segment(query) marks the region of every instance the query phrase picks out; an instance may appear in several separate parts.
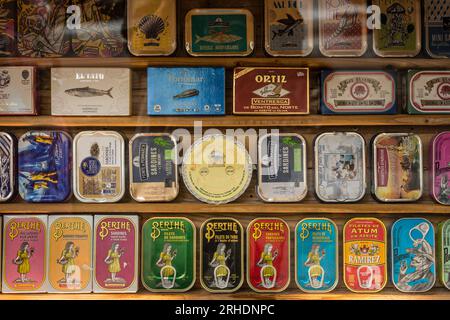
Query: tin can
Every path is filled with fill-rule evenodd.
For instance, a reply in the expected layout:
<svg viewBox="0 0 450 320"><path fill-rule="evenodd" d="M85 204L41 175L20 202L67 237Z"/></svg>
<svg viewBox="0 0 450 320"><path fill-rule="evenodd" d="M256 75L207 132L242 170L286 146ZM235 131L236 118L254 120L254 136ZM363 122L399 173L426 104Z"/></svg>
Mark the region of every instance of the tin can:
<svg viewBox="0 0 450 320"><path fill-rule="evenodd" d="M437 239L438 270L441 283L448 289L450 290L450 220L445 220L439 224Z"/></svg>
<svg viewBox="0 0 450 320"><path fill-rule="evenodd" d="M396 89L396 83L394 75L388 72L382 71L322 71L321 76L321 82L322 92L320 109L322 114L392 114L397 112Z"/></svg>
<svg viewBox="0 0 450 320"><path fill-rule="evenodd" d="M269 134L260 137L258 145L258 194L265 202L295 202L300 201L307 195L307 180L306 143L303 137L297 134L291 133Z"/></svg>
<svg viewBox="0 0 450 320"><path fill-rule="evenodd" d="M138 56L170 55L176 50L177 44L177 23L176 0L135 0L133 1L128 1L128 46L129 50L133 55Z"/></svg>
<svg viewBox="0 0 450 320"><path fill-rule="evenodd" d="M178 167L176 161L176 157L178 153L177 143L175 139L172 135L163 133L143 133L135 135L129 143L130 195L138 202L171 201L177 197L179 191L178 172Z"/></svg>
<svg viewBox="0 0 450 320"><path fill-rule="evenodd" d="M297 224L295 234L295 272L297 285L302 291L315 293L319 292L323 293L332 291L336 287L339 277L338 261L339 257L338 252L338 229L336 225L332 220L325 218L307 218L302 220Z"/></svg>
<svg viewBox="0 0 450 320"><path fill-rule="evenodd" d="M348 289L354 292L367 293L379 292L384 288L387 282L387 237L385 225L379 220L375 218L355 218L350 220L344 225L343 234L344 283Z"/></svg>
<svg viewBox="0 0 450 320"><path fill-rule="evenodd" d="M9 134L4 132L0 132L0 203L5 202L11 199L15 192L16 178L15 172L16 164L16 142L15 137Z"/></svg>
<svg viewBox="0 0 450 320"><path fill-rule="evenodd" d="M36 80L36 71L35 67L28 67L0 67L0 115L37 115Z"/></svg>
<svg viewBox="0 0 450 320"><path fill-rule="evenodd" d="M3 262L2 293L42 293L47 291L46 267L47 259L47 250L46 246L47 232L47 215L36 215L32 216L26 215L14 216L4 215L3 242Z"/></svg>
<svg viewBox="0 0 450 320"><path fill-rule="evenodd" d="M434 228L431 222L422 218L403 218L394 222L391 229L392 279L393 284L399 291L407 293L420 292L425 292L431 289L434 285L436 276L435 255L435 247Z"/></svg>
<svg viewBox="0 0 450 320"><path fill-rule="evenodd" d="M152 67L147 69L148 88L147 109L149 115L225 115L225 69L221 67L196 67L168 68Z"/></svg>
<svg viewBox="0 0 450 320"><path fill-rule="evenodd" d="M16 39L15 35L17 14L17 0L3 0L2 5L1 14L2 18L0 22L0 57L7 57L14 56L16 52Z"/></svg>
<svg viewBox="0 0 450 320"><path fill-rule="evenodd" d="M212 218L207 220L202 224L200 232L200 281L203 288L208 291L214 293L228 293L237 291L242 286L244 279L244 234L242 226L236 219L230 218Z"/></svg>
<svg viewBox="0 0 450 320"><path fill-rule="evenodd" d="M366 51L368 46L367 39L367 21L366 14L367 6L365 0L335 1L319 0L319 47L322 54L328 57L361 57Z"/></svg>
<svg viewBox="0 0 450 320"><path fill-rule="evenodd" d="M450 57L450 4L448 1L430 0L424 0L425 14L425 18L426 48L429 55L434 58L446 58Z"/></svg>
<svg viewBox="0 0 450 320"><path fill-rule="evenodd" d="M430 186L432 198L439 203L445 205L450 205L450 187L448 187L450 175L450 131L440 133L433 138L430 148L430 163L429 167L430 173Z"/></svg>
<svg viewBox="0 0 450 320"><path fill-rule="evenodd" d="M74 139L74 155L73 160L74 172L74 193L78 200L85 202L117 202L121 200L125 191L125 152L124 139L118 132L112 131L85 131L77 134Z"/></svg>
<svg viewBox="0 0 450 320"><path fill-rule="evenodd" d="M315 189L317 197L322 201L327 202L355 202L360 200L364 197L366 189L366 177L365 142L363 137L357 133L353 132L328 132L318 136L315 141Z"/></svg>
<svg viewBox="0 0 450 320"><path fill-rule="evenodd" d="M257 292L280 292L285 290L288 286L290 282L290 232L289 227L286 222L278 218L257 218L250 222L247 228L247 282L251 289Z"/></svg>
<svg viewBox="0 0 450 320"><path fill-rule="evenodd" d="M238 67L234 69L233 96L233 114L269 114L274 115L309 114L309 68L294 68Z"/></svg>
<svg viewBox="0 0 450 320"><path fill-rule="evenodd" d="M386 202L408 202L415 201L421 198L423 191L423 174L422 143L420 138L417 134L399 133L382 133L373 138L373 191L374 195L379 201Z"/></svg>
<svg viewBox="0 0 450 320"><path fill-rule="evenodd" d="M72 140L69 134L63 131L30 131L21 136L18 143L18 150L19 192L21 196L25 201L32 202L62 202L68 199L72 195L71 182L71 170Z"/></svg>
<svg viewBox="0 0 450 320"><path fill-rule="evenodd" d="M186 14L185 21L185 47L188 53L193 56L247 56L252 53L255 45L254 41L254 20L253 15L248 9L193 9Z"/></svg>
<svg viewBox="0 0 450 320"><path fill-rule="evenodd" d="M237 199L245 192L249 185L252 177L252 160L244 145L240 142L236 140L234 136L228 136L220 134L207 135L202 138L197 140L193 144L186 152L183 159L182 170L182 174L184 182L189 192L195 196L198 200L212 204L223 204L231 202Z"/></svg>
<svg viewBox="0 0 450 320"><path fill-rule="evenodd" d="M196 229L193 223L189 219L180 217L175 218L169 217L160 218L156 217L150 219L145 222L142 228L142 245L141 276L142 282L145 288L152 292L184 292L189 290L195 284L196 271L195 267L196 255Z"/></svg>
<svg viewBox="0 0 450 320"><path fill-rule="evenodd" d="M375 53L381 57L415 57L421 50L421 2L418 0L373 0L372 4L378 6L381 11L381 29L373 29L373 48Z"/></svg>
<svg viewBox="0 0 450 320"><path fill-rule="evenodd" d="M313 21L313 3L310 1L301 0L293 2L289 0L265 0L265 46L267 53L273 56L308 56L312 51L314 46Z"/></svg>
<svg viewBox="0 0 450 320"><path fill-rule="evenodd" d="M102 292L137 292L138 286L138 273L139 217L135 215L126 216L124 215L96 215L94 218L94 274L93 291L97 293Z"/></svg>

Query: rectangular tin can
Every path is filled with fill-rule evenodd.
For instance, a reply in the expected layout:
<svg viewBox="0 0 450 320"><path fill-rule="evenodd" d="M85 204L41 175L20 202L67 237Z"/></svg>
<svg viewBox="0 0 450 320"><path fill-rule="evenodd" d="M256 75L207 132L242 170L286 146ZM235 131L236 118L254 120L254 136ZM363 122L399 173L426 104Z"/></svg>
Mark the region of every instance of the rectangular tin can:
<svg viewBox="0 0 450 320"><path fill-rule="evenodd" d="M367 20L366 15L367 5L365 0L333 1L323 0L319 0L319 47L322 54L328 57L361 57L366 51L368 46L367 37Z"/></svg>
<svg viewBox="0 0 450 320"><path fill-rule="evenodd" d="M424 0L425 14L425 18L426 48L429 55L434 58L446 58L450 57L450 2L438 0Z"/></svg>
<svg viewBox="0 0 450 320"><path fill-rule="evenodd" d="M16 51L16 34L15 36L17 13L17 0L3 0L0 10L0 17L1 15L0 24L0 57L10 57L15 55Z"/></svg>
<svg viewBox="0 0 450 320"><path fill-rule="evenodd" d="M366 190L366 167L365 142L363 137L355 132L328 132L320 135L316 138L314 147L315 157L315 189L317 197L322 201L327 202L356 202L360 200L364 197Z"/></svg>
<svg viewBox="0 0 450 320"><path fill-rule="evenodd" d="M74 193L78 200L84 202L117 202L121 200L125 192L125 143L122 135L114 131L84 131L77 134L74 139L73 174L73 184Z"/></svg>
<svg viewBox="0 0 450 320"><path fill-rule="evenodd" d="M423 176L422 143L420 138L417 134L399 133L381 133L374 138L372 143L373 165L373 194L379 201L386 202L408 202L415 201L421 198L423 191Z"/></svg>
<svg viewBox="0 0 450 320"><path fill-rule="evenodd" d="M409 114L446 114L450 113L450 71L440 70L442 71L424 70L409 70L407 78L407 110Z"/></svg>
<svg viewBox="0 0 450 320"><path fill-rule="evenodd" d="M320 108L321 114L393 114L397 112L396 89L396 81L394 75L385 71L332 71L328 70L321 73L321 87L322 91Z"/></svg>
<svg viewBox="0 0 450 320"><path fill-rule="evenodd" d="M248 9L192 9L186 14L185 21L185 47L188 53L193 56L247 56L252 53L255 45L254 34L254 20L253 15Z"/></svg>
<svg viewBox="0 0 450 320"><path fill-rule="evenodd" d="M234 69L233 96L233 114L269 114L274 115L309 114L309 68L304 68L238 67Z"/></svg>
<svg viewBox="0 0 450 320"><path fill-rule="evenodd" d="M221 67L187 67L171 68L151 67L147 69L148 92L147 103L148 110L148 115L225 115L225 69Z"/></svg>
<svg viewBox="0 0 450 320"><path fill-rule="evenodd" d="M430 149L430 162L429 166L430 176L430 193L432 198L439 203L445 205L450 205L450 188L449 184L450 174L450 131L442 132L435 136L431 142Z"/></svg>
<svg viewBox="0 0 450 320"><path fill-rule="evenodd" d="M134 200L140 202L173 201L177 196L179 191L178 170L176 157L178 153L177 143L175 139L172 135L164 133L142 133L134 136L129 143L129 161L130 193Z"/></svg>
<svg viewBox="0 0 450 320"><path fill-rule="evenodd" d="M421 50L421 1L417 0L375 0L371 3L380 7L381 11L381 29L373 29L373 49L376 54L381 57L415 57Z"/></svg>
<svg viewBox="0 0 450 320"><path fill-rule="evenodd" d="M165 217L163 218L155 217L146 221L142 228L142 247L141 270L141 279L144 287L151 292L186 292L194 285L196 276L196 227L189 219L181 217Z"/></svg>
<svg viewBox="0 0 450 320"><path fill-rule="evenodd" d="M277 134L268 134L261 137L258 143L258 185L257 189L259 197L264 201L269 202L295 202L300 201L307 195L307 178L306 143L303 137L294 133L281 133Z"/></svg>
<svg viewBox="0 0 450 320"><path fill-rule="evenodd" d="M11 199L15 193L16 181L17 180L15 171L16 167L16 146L16 141L15 137L10 134L4 132L0 132L0 203L5 202Z"/></svg>
<svg viewBox="0 0 450 320"><path fill-rule="evenodd" d="M338 229L336 225L332 220L325 218L306 218L297 223L295 234L295 266L296 284L303 292L320 293L331 292L336 287L339 277L338 259L339 261L338 248Z"/></svg>
<svg viewBox="0 0 450 320"><path fill-rule="evenodd" d="M131 114L131 70L127 68L51 68L51 114L57 116L127 116Z"/></svg>
<svg viewBox="0 0 450 320"><path fill-rule="evenodd" d="M128 2L128 47L130 52L136 56L148 56L161 55L165 56L170 55L176 50L177 44L177 23L176 0L134 0Z"/></svg>
<svg viewBox="0 0 450 320"><path fill-rule="evenodd" d="M353 218L344 225L343 234L343 240L344 282L347 288L353 292L368 293L380 292L385 286L387 282L387 235L386 228L383 222L375 218Z"/></svg>
<svg viewBox="0 0 450 320"><path fill-rule="evenodd" d="M421 218L403 218L394 222L391 231L391 239L392 243L391 248L392 281L394 285L399 291L407 293L420 292L425 292L431 289L434 285L436 278L435 249L435 237L433 224L428 220Z"/></svg>
<svg viewBox="0 0 450 320"><path fill-rule="evenodd" d="M136 293L138 288L139 224L139 217L136 215L95 215L94 220L94 274L93 291L96 293L106 292L110 293L131 292Z"/></svg>
<svg viewBox="0 0 450 320"><path fill-rule="evenodd" d="M47 249L46 245L47 239L47 215L36 215L32 216L26 215L14 216L4 215L3 240L3 262L2 293L43 293L47 291L46 265L47 261Z"/></svg>
<svg viewBox="0 0 450 320"><path fill-rule="evenodd" d="M54 131L30 131L21 136L18 143L18 152L19 192L22 198L28 202L64 202L72 195L71 180L71 170L72 140L70 135L63 131L56 130Z"/></svg>
<svg viewBox="0 0 450 320"><path fill-rule="evenodd" d="M202 224L200 232L200 281L203 288L208 291L214 293L228 293L237 291L242 286L244 279L244 232L241 224L235 218L212 218L207 220Z"/></svg>
<svg viewBox="0 0 450 320"><path fill-rule="evenodd" d="M314 46L313 3L307 0L300 0L296 1L288 0L265 0L265 48L268 54L275 56L308 56L312 51Z"/></svg>
<svg viewBox="0 0 450 320"><path fill-rule="evenodd" d="M446 288L450 290L450 220L444 220L439 225L437 237L437 253L439 278L441 282Z"/></svg>
<svg viewBox="0 0 450 320"><path fill-rule="evenodd" d="M247 282L250 288L257 292L280 292L285 290L288 286L290 282L290 230L288 225L284 220L277 218L257 218L250 222L247 228Z"/></svg>
<svg viewBox="0 0 450 320"><path fill-rule="evenodd" d="M0 67L0 115L37 115L36 71L35 67Z"/></svg>

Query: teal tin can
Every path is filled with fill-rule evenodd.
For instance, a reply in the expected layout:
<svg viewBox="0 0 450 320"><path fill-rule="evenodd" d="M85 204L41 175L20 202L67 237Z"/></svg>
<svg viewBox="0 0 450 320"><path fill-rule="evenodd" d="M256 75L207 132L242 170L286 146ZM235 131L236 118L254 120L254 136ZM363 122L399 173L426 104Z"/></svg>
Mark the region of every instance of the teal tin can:
<svg viewBox="0 0 450 320"><path fill-rule="evenodd" d="M325 218L305 218L298 223L296 227L295 246L295 276L297 285L303 292L319 292L323 293L332 291L337 285L339 276L338 265L338 229L336 225L332 220Z"/></svg>

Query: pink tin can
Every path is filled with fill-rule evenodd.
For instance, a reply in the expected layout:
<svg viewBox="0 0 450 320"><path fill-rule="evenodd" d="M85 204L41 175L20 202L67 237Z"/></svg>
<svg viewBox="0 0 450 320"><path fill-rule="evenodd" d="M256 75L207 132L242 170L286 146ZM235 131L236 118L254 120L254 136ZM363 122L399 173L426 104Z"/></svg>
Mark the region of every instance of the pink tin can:
<svg viewBox="0 0 450 320"><path fill-rule="evenodd" d="M445 205L450 205L450 139L450 130L445 132L442 132L435 136L430 145L430 184L431 196L439 203Z"/></svg>

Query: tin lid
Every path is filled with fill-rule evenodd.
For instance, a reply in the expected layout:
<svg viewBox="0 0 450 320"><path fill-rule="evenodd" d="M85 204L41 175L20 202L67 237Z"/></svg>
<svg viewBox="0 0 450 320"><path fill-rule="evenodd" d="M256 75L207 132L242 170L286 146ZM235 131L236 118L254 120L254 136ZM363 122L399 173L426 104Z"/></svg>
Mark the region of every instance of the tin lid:
<svg viewBox="0 0 450 320"><path fill-rule="evenodd" d="M450 276L449 271L450 265L450 261L448 258L448 253L450 250L450 218L439 223L437 237L437 255L439 278L442 284L448 289L450 289Z"/></svg>
<svg viewBox="0 0 450 320"><path fill-rule="evenodd" d="M16 158L16 143L15 137L9 134L4 132L0 132L0 173L0 202L5 202L11 199L15 191L16 177L15 178Z"/></svg>
<svg viewBox="0 0 450 320"><path fill-rule="evenodd" d="M418 113L430 113L428 114L450 113L450 71L444 70L422 70L418 71L414 70L409 70L408 75L408 106Z"/></svg>
<svg viewBox="0 0 450 320"><path fill-rule="evenodd" d="M448 174L450 159L450 131L446 131L438 134L434 137L430 145L430 166L429 164L430 172L430 192L435 201L443 205L450 205L450 191L448 187Z"/></svg>
<svg viewBox="0 0 450 320"><path fill-rule="evenodd" d="M424 0L425 14L425 19L426 49L429 55L434 58L450 58L450 48L448 44L448 38L450 35L450 31L446 25L450 10L450 3L447 1L440 1L438 6L434 0Z"/></svg>
<svg viewBox="0 0 450 320"><path fill-rule="evenodd" d="M36 102L37 98L36 87L36 68L33 66L10 66L6 67L0 67L0 81L2 84L0 91L1 96L0 103L0 114L5 115L36 115L37 111Z"/></svg>

